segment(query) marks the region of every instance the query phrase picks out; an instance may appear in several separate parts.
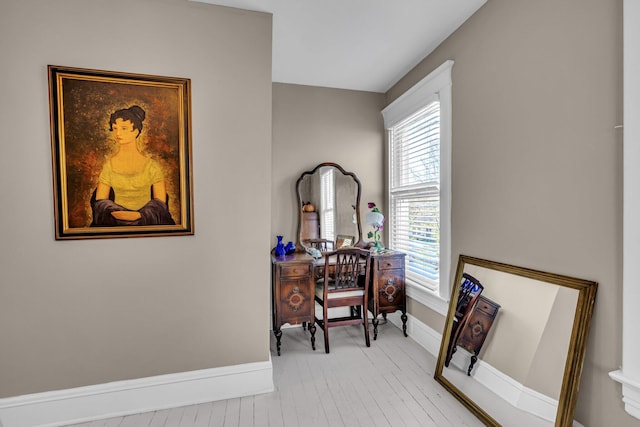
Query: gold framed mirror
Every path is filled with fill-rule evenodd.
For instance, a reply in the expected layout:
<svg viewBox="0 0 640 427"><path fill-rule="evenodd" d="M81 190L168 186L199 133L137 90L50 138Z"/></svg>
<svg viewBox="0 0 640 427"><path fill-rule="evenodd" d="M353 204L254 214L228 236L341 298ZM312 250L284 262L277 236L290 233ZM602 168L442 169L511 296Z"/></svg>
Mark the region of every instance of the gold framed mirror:
<svg viewBox="0 0 640 427"><path fill-rule="evenodd" d="M568 427L572 425L590 323L597 287L595 282L530 269L472 257L460 254L434 378L488 426L512 425L536 427L541 426Z"/></svg>
<svg viewBox="0 0 640 427"><path fill-rule="evenodd" d="M314 169L302 173L296 183L298 218L298 246L304 249L315 247L323 252L337 249L339 242L343 247L346 240L350 240L348 246L356 246L362 239L362 230L360 220L360 209L361 183L354 173L345 171L341 166L335 163L326 162L317 165Z"/></svg>

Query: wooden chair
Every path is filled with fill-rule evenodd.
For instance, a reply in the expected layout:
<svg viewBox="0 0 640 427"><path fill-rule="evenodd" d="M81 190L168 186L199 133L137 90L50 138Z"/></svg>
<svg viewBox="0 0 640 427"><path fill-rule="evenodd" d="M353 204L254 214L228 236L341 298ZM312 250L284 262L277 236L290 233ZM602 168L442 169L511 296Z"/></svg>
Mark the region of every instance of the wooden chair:
<svg viewBox="0 0 640 427"><path fill-rule="evenodd" d="M311 247L315 248L319 250L323 253L334 250L334 242L330 240L326 239L308 239L304 241Z"/></svg>
<svg viewBox="0 0 640 427"><path fill-rule="evenodd" d="M368 323L369 276L371 257L371 252L360 248L350 247L331 252L325 254L324 277L316 283L315 301L323 307L323 316L322 320L315 316L315 322L324 332L325 353L329 353L329 328L339 326L363 324L366 346L370 348L370 341ZM350 307L350 314L344 317L330 318L328 314L329 308Z"/></svg>
<svg viewBox="0 0 640 427"><path fill-rule="evenodd" d="M445 366L449 366L450 361L453 355L456 351L458 341L472 314L483 290L483 286L476 278L464 272L459 291L453 323L445 361Z"/></svg>

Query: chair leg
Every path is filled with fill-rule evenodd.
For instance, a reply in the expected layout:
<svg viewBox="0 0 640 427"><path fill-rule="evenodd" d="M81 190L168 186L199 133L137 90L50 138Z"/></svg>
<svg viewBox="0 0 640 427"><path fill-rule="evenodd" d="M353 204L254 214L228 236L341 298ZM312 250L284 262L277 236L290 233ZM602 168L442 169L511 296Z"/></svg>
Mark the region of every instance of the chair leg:
<svg viewBox="0 0 640 427"><path fill-rule="evenodd" d="M325 353L329 353L330 352L329 347L329 329L328 312L328 308L326 304L323 304L323 325L324 339Z"/></svg>
<svg viewBox="0 0 640 427"><path fill-rule="evenodd" d="M365 337L366 346L370 348L369 324L368 326L368 311L367 309L363 307L362 312L363 310L363 322Z"/></svg>
<svg viewBox="0 0 640 427"><path fill-rule="evenodd" d="M330 353L329 346L329 342L328 333L329 329L325 323L325 327L323 331L324 333L324 339L325 353Z"/></svg>

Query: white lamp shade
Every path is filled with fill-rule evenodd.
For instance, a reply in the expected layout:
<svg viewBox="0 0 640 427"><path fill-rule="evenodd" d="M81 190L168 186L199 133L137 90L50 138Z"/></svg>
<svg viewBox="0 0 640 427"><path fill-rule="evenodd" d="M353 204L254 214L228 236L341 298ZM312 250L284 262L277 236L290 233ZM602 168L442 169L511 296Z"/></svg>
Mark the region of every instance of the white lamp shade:
<svg viewBox="0 0 640 427"><path fill-rule="evenodd" d="M384 216L382 213L378 212L368 212L365 216L365 223L372 226L377 227L381 227L383 224L384 220Z"/></svg>

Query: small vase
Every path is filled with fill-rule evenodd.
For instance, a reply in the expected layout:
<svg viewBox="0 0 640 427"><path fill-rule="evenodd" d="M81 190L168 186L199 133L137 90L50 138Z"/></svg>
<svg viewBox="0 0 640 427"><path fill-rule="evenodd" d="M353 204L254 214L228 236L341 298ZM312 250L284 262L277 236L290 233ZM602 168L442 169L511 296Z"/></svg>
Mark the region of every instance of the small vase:
<svg viewBox="0 0 640 427"><path fill-rule="evenodd" d="M275 255L278 256L284 256L286 253L285 246L282 241L283 236L277 236L277 243L275 247Z"/></svg>
<svg viewBox="0 0 640 427"><path fill-rule="evenodd" d="M285 247L285 251L286 255L290 255L296 252L296 247L294 243L290 241L289 241Z"/></svg>

